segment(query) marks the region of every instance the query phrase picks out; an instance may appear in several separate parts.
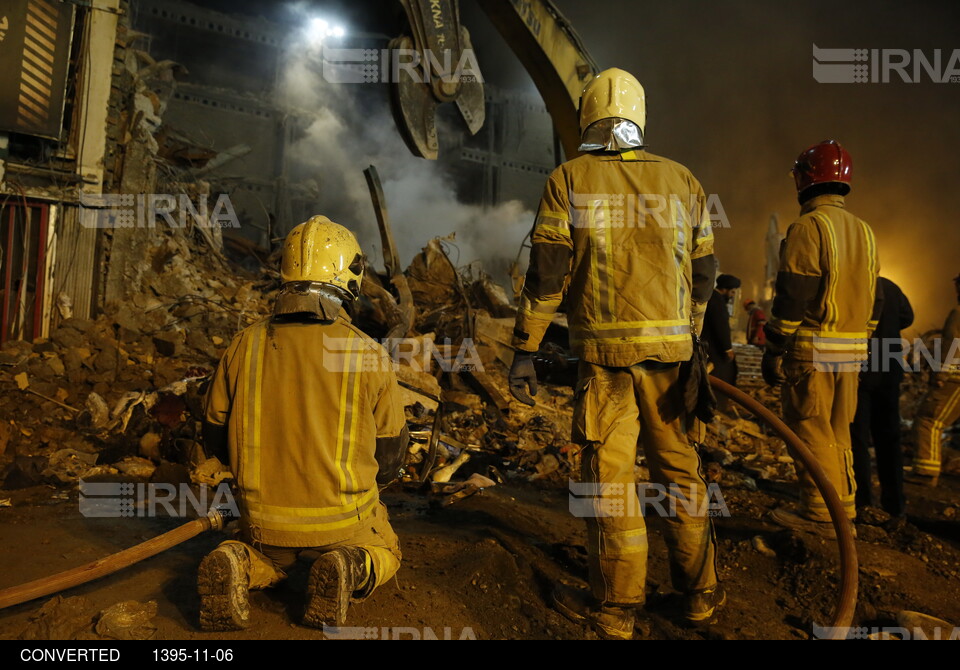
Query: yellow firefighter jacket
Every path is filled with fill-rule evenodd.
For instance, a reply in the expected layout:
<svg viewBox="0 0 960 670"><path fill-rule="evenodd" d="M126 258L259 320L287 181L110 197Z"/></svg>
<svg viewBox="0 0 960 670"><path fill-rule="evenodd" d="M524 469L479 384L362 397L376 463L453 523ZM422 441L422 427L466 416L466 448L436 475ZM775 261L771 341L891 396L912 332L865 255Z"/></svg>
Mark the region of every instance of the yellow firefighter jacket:
<svg viewBox="0 0 960 670"><path fill-rule="evenodd" d="M586 154L560 165L547 180L532 236L532 251L515 326L513 346L522 351L536 351L566 292L572 350L587 363L625 368L648 359L667 363L690 359L692 351L692 332L700 333L707 301L712 293L716 266L713 256L713 235L702 186L683 165L644 151L630 151L619 154L601 153Z"/></svg>
<svg viewBox="0 0 960 670"><path fill-rule="evenodd" d="M342 317L332 322L288 323L263 320L238 334L221 360L207 395L206 420L213 425L226 426L231 466L240 492L241 525L252 541L276 546L309 547L332 544L349 537L378 505L376 442L378 437L396 437L406 424L392 364L383 348Z"/></svg>
<svg viewBox="0 0 960 670"><path fill-rule="evenodd" d="M845 209L843 196L821 195L811 199L802 206L800 216L789 228L781 247L779 272L776 283L776 293L766 331L770 342L785 349L795 359L833 364L849 363L868 359L868 336L876 327L882 307L882 292L878 288L879 259L874 235L869 225Z"/></svg>
<svg viewBox="0 0 960 670"><path fill-rule="evenodd" d="M943 335L941 345L940 359L942 373L951 379L960 380L960 305L954 307L948 316L943 329Z"/></svg>

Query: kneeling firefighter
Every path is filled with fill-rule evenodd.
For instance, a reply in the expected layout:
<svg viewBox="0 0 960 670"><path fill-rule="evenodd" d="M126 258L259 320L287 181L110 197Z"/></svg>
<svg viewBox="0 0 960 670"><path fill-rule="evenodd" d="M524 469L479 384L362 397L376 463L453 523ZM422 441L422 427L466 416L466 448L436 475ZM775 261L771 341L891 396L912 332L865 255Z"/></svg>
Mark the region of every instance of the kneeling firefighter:
<svg viewBox="0 0 960 670"><path fill-rule="evenodd" d="M231 465L239 492L240 528L238 539L224 542L201 561L198 578L203 630L237 630L250 625L248 591L277 585L298 560L311 562L303 624L314 627L343 625L350 600L361 601L396 573L401 557L398 540L378 495L378 486L397 478L408 440L403 408L391 362L382 347L351 324L344 308L359 297L364 268L362 251L351 231L322 216L315 216L291 230L284 244L281 273L283 284L272 315L244 330L233 339L218 367L207 394L204 433L205 449Z"/></svg>

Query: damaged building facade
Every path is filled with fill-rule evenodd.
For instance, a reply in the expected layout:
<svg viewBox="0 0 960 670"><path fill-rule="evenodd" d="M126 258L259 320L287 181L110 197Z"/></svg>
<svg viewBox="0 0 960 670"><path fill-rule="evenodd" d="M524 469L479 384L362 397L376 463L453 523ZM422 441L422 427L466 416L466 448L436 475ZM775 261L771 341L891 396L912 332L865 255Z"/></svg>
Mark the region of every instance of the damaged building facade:
<svg viewBox="0 0 960 670"><path fill-rule="evenodd" d="M4 98L11 104L0 113L2 296L2 341L48 336L64 318L94 318L142 288L152 254L170 228L197 240L216 258L225 253L251 270L258 270L290 227L320 210L337 186L290 156L290 148L304 137L319 112L297 107L279 94L291 49L291 27L259 18L223 14L177 0L121 0L81 3L23 0L7 4L0 58L5 65ZM488 208L513 199L532 207L557 157L550 119L538 98L510 95L487 86L487 124L475 137L452 136L436 169L448 176L459 201ZM368 85L351 92L365 105L388 107L386 86ZM386 48L387 34L355 33L343 45L352 48Z"/></svg>

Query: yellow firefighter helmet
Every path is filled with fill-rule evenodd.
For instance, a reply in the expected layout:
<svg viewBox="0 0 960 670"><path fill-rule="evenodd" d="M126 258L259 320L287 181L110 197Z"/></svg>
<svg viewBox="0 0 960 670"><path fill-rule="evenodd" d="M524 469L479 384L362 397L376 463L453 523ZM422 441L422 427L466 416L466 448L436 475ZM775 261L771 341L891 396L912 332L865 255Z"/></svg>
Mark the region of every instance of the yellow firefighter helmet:
<svg viewBox="0 0 960 670"><path fill-rule="evenodd" d="M635 77L626 71L616 68L611 68L600 73L585 86L581 99L580 120L581 135L592 124L602 119L616 117L626 119L636 124L643 133L645 129L646 116L645 95L643 87Z"/></svg>
<svg viewBox="0 0 960 670"><path fill-rule="evenodd" d="M286 237L282 254L281 277L284 284L295 282L315 282L335 287L353 298L359 298L364 269L363 253L352 231L318 214L295 227Z"/></svg>

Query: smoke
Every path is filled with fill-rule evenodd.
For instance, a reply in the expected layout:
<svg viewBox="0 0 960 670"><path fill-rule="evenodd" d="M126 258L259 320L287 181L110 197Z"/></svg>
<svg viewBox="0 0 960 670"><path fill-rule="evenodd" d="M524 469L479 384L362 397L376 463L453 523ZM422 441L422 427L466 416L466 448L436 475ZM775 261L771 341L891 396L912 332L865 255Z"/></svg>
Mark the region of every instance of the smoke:
<svg viewBox="0 0 960 670"><path fill-rule="evenodd" d="M316 185L315 211L353 230L374 264L383 266L379 232L363 169L374 164L382 181L392 229L404 267L431 238L456 233L452 260L460 266L479 261L487 272L507 287L507 268L514 259L535 217L521 201L510 201L489 209L459 202L453 180L440 163L414 157L405 145L390 114L387 84L335 84L325 80L317 49L293 49L291 59L284 65L280 88L281 102L309 121L305 127L290 130L297 133L286 154L292 180ZM467 132L461 128L440 128L441 141L453 133ZM441 152L451 149L441 144Z"/></svg>

